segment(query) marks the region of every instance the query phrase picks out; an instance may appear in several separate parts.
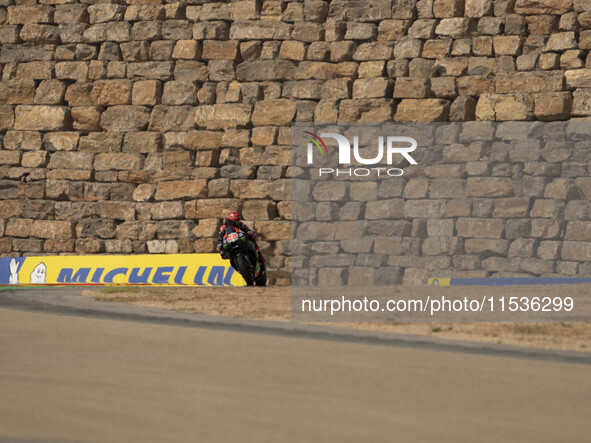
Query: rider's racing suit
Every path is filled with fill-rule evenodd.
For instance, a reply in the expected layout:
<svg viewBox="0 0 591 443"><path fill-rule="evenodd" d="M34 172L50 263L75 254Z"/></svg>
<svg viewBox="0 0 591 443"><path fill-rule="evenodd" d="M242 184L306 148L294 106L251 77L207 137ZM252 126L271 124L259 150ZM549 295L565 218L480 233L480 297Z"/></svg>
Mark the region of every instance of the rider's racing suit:
<svg viewBox="0 0 591 443"><path fill-rule="evenodd" d="M244 232L247 237L251 240L257 253L259 262L263 271L266 267L266 261L261 252L256 240L256 233L252 230L244 223L243 224L242 220L237 228ZM219 252L224 260L229 258L225 252L222 248L223 240L226 234L227 226L223 223L218 232L217 247L218 252Z"/></svg>

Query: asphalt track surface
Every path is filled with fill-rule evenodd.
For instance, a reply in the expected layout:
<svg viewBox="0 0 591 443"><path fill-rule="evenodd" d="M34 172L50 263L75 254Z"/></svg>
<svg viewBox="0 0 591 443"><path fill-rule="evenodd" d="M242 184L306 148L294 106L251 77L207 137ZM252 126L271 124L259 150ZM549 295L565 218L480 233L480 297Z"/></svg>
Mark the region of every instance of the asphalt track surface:
<svg viewBox="0 0 591 443"><path fill-rule="evenodd" d="M588 442L591 407L591 355L571 352L538 351L522 348L352 331L295 324L226 319L100 302L62 289L0 292L0 442L67 442L207 442L211 441L328 442L391 441L416 442Z"/></svg>

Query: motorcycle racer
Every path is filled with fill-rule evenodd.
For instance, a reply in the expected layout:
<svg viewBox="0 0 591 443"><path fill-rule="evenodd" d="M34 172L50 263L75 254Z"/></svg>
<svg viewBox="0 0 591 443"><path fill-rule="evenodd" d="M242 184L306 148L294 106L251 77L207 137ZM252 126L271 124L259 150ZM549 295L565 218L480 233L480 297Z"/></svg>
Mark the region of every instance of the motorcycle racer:
<svg viewBox="0 0 591 443"><path fill-rule="evenodd" d="M258 260L262 271L265 271L266 267L266 261L261 252L256 240L256 233L240 220L240 215L235 211L231 211L226 218L220 228L218 234L217 249L223 259L228 259L230 258L226 252L222 248L223 240L229 227L239 229L245 233L245 234L253 244L258 256Z"/></svg>

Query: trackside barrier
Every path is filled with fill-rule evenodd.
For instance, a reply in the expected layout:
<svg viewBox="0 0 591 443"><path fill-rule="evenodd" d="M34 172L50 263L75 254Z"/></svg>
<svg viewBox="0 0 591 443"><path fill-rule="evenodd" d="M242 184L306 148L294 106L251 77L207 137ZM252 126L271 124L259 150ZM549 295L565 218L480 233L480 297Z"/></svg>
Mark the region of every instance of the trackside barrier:
<svg viewBox="0 0 591 443"><path fill-rule="evenodd" d="M0 257L0 285L32 284L41 285L143 285L168 286L245 286L244 280L230 265L229 260L222 260L218 254L168 254L164 255L101 255Z"/></svg>

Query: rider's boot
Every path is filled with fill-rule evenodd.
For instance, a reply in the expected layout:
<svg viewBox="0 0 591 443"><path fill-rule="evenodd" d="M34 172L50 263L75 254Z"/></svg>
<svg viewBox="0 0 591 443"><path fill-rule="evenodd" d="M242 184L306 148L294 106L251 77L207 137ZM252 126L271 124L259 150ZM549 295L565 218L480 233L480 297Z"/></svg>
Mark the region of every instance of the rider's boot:
<svg viewBox="0 0 591 443"><path fill-rule="evenodd" d="M260 250L258 250L258 261L260 264L261 271L265 271L266 269L266 261L263 256Z"/></svg>

